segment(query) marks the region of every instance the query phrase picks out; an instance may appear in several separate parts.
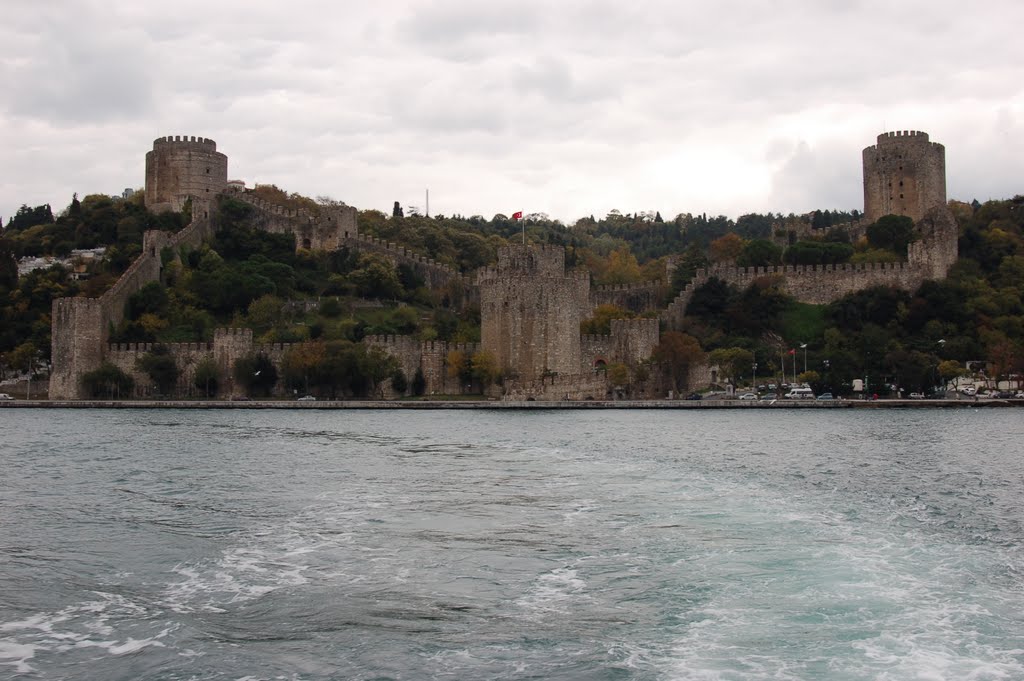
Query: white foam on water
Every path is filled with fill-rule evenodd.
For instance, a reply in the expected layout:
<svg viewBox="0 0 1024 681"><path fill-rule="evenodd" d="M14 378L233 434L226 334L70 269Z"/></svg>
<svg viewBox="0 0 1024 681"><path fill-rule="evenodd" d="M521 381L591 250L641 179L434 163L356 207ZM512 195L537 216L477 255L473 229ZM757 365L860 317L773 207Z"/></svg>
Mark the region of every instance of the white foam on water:
<svg viewBox="0 0 1024 681"><path fill-rule="evenodd" d="M957 543L925 530L911 529L888 509L863 509L852 515L807 506L805 500L773 498L761 489L740 496L729 518L706 517L718 532L744 524L757 530L744 535L742 528L728 550L713 548L675 564L690 571L709 596L708 602L678 614L684 625L658 666L675 679L763 679L840 678L847 679L1024 679L1024 657L1019 643L1007 638L1005 632L1021 630L1024 593L985 582L1002 559L998 548Z"/></svg>
<svg viewBox="0 0 1024 681"><path fill-rule="evenodd" d="M568 613L572 603L585 596L586 582L578 576L577 570L569 567L562 567L540 575L535 580L526 593L515 601L516 605L524 610L530 616L536 617L554 613Z"/></svg>
<svg viewBox="0 0 1024 681"><path fill-rule="evenodd" d="M16 673L21 674L27 674L33 672L33 667L27 662L34 657L37 650L43 649L43 646L35 644L18 643L12 640L4 638L0 638L0 665L6 665L13 666Z"/></svg>
<svg viewBox="0 0 1024 681"><path fill-rule="evenodd" d="M150 637L136 638L129 636L123 639L114 636L119 622L142 620L152 615L146 608L120 595L93 591L100 599L67 607L55 612L40 612L21 620L0 623L0 630L7 635L0 639L0 664L13 665L18 673L29 673L33 670L29 662L38 653L66 653L73 650L91 648L101 649L114 656L135 652L147 647L166 647L159 639L167 637L175 627L171 626Z"/></svg>

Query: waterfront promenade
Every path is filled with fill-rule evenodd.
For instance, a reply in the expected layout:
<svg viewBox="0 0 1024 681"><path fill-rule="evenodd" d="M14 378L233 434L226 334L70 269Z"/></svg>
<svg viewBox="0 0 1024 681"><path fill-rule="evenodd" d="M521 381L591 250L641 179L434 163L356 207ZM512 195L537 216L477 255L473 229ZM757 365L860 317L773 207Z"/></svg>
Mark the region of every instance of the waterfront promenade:
<svg viewBox="0 0 1024 681"><path fill-rule="evenodd" d="M373 400L330 400L308 401L286 400L115 400L22 400L0 401L0 408L84 409L96 408L109 409L349 409L618 409L859 409L1024 407L1024 399L971 399L929 399L831 400L793 400L751 401L734 399L676 400L514 401L467 399Z"/></svg>

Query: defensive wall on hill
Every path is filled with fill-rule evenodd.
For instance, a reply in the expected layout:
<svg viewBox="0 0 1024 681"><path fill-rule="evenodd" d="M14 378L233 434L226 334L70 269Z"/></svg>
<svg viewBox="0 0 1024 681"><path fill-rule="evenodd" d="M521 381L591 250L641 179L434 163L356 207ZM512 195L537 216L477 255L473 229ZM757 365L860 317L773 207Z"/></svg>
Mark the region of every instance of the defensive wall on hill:
<svg viewBox="0 0 1024 681"><path fill-rule="evenodd" d="M924 281L944 279L957 257L958 228L950 211L944 206L931 209L915 226L920 234L919 240L909 245L907 262L893 263L870 263L808 266L780 266L751 268L729 267L698 270L694 278L660 315L669 328L678 328L695 290L712 278L717 278L737 287L746 288L758 278L777 277L785 291L801 302L816 304L828 304L850 293L876 286L890 286L914 292Z"/></svg>
<svg viewBox="0 0 1024 681"><path fill-rule="evenodd" d="M142 252L111 288L98 298L61 298L53 300L51 312L51 370L49 392L51 399L79 399L84 397L79 379L83 374L98 368L104 359L104 351L110 331L122 321L128 298L149 282L159 280L162 267L162 254L165 248L176 250L183 246L196 247L212 235L211 204L196 199L193 203L193 218L189 225L174 235L154 229L144 233Z"/></svg>
<svg viewBox="0 0 1024 681"><path fill-rule="evenodd" d="M632 284L603 285L592 288L590 293L589 308L585 313L585 317L599 305L611 304L636 313L641 313L658 309L662 306L662 299L665 293L665 285L658 281L651 281Z"/></svg>

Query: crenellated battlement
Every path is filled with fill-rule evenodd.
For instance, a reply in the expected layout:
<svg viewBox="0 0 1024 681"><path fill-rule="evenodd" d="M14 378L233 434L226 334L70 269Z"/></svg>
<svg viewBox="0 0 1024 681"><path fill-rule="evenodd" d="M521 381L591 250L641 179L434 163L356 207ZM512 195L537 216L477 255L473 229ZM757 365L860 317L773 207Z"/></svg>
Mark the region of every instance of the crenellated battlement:
<svg viewBox="0 0 1024 681"><path fill-rule="evenodd" d="M208 342L188 343L147 343L111 343L107 344L108 356L112 353L116 353L140 355L152 352L155 347L165 347L171 355L179 356L191 353L212 352L213 344Z"/></svg>
<svg viewBox="0 0 1024 681"><path fill-rule="evenodd" d="M206 151L216 152L217 147L216 142L212 139L194 136L182 135L172 135L156 138L153 142L153 146L155 150L158 146L179 145L197 145L201 147Z"/></svg>
<svg viewBox="0 0 1024 681"><path fill-rule="evenodd" d="M921 131L905 131L893 131L881 133L877 137L877 142L879 145L888 144L899 141L905 141L911 139L916 142L929 142L929 135Z"/></svg>
<svg viewBox="0 0 1024 681"><path fill-rule="evenodd" d="M624 292L647 291L662 285L657 281L648 281L645 282L622 284L599 285L594 287L593 291L599 293L612 292Z"/></svg>

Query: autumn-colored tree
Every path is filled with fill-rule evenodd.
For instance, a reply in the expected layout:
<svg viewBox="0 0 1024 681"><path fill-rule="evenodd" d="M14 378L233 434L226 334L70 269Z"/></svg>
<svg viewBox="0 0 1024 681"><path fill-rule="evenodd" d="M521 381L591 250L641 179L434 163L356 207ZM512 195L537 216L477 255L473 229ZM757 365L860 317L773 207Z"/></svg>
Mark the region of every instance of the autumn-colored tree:
<svg viewBox="0 0 1024 681"><path fill-rule="evenodd" d="M309 392L311 379L321 370L326 357L326 346L324 342L317 341L294 344L284 355L281 362L281 372L286 385L294 389L302 388L305 393Z"/></svg>
<svg viewBox="0 0 1024 681"><path fill-rule="evenodd" d="M472 375L480 384L485 389L499 379L500 371L496 357L490 351L480 351L473 355L471 361L471 369Z"/></svg>
<svg viewBox="0 0 1024 681"><path fill-rule="evenodd" d="M719 376L728 383L733 383L741 375L751 373L754 358L753 353L748 350L737 347L719 348L710 352L708 356L708 363L719 366Z"/></svg>
<svg viewBox="0 0 1024 681"><path fill-rule="evenodd" d="M610 328L610 323L612 319L625 319L634 317L635 314L616 305L612 304L603 304L598 306L594 309L592 317L580 323L581 333L589 335L608 335L611 333Z"/></svg>
<svg viewBox="0 0 1024 681"><path fill-rule="evenodd" d="M636 257L631 253L628 245L624 245L610 253L608 257L608 265L601 283L608 284L618 284L635 283L641 281L641 273L639 264Z"/></svg>
<svg viewBox="0 0 1024 681"><path fill-rule="evenodd" d="M741 237L731 232L709 243L709 249L710 259L715 263L734 263L742 252L746 243Z"/></svg>
<svg viewBox="0 0 1024 681"><path fill-rule="evenodd" d="M606 372L607 379L612 386L617 387L626 387L629 383L629 369L624 363L618 362L613 362L607 365Z"/></svg>

